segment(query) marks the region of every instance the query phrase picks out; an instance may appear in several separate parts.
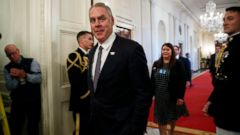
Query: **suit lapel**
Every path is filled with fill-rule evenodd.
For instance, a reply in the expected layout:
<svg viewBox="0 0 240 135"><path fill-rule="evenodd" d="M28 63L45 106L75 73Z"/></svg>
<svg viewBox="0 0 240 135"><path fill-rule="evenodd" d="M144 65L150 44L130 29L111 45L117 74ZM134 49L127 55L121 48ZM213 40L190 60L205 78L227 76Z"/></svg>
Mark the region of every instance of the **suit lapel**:
<svg viewBox="0 0 240 135"><path fill-rule="evenodd" d="M115 67L120 65L115 64L118 63L119 59L121 56L118 54L121 52L120 49L120 42L121 40L117 35L116 38L114 41L112 46L106 59L101 71L98 81L98 86L101 85L102 79L103 81L106 76L107 78L109 74L110 76L113 70L114 72ZM98 46L98 45L99 44L95 45L93 49L90 51L89 56L89 75L91 83L90 86L93 90L93 83L92 68L93 64L94 54ZM96 92L98 91L97 89Z"/></svg>
<svg viewBox="0 0 240 135"><path fill-rule="evenodd" d="M92 88L93 86L93 81L92 70L92 66L93 62L94 54L98 45L97 43L90 51L89 54L89 70L88 74L90 74L88 76L90 80L91 84Z"/></svg>
<svg viewBox="0 0 240 135"><path fill-rule="evenodd" d="M117 39L115 39L111 48L104 64L102 68L101 73L99 78L98 83L101 83L101 80L103 80L105 76L106 78L112 70L113 69L114 69L117 64L114 64L118 62L118 60L120 57L119 52L120 54L120 44L119 46L120 42L119 43L120 39L117 35L116 38Z"/></svg>

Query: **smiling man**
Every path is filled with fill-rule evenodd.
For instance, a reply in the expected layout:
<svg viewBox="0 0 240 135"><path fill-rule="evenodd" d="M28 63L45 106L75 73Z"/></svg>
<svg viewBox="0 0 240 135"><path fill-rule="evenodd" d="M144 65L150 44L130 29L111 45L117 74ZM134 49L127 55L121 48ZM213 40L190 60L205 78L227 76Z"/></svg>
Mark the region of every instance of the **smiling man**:
<svg viewBox="0 0 240 135"><path fill-rule="evenodd" d="M224 18L224 32L229 35L228 40L227 46L222 48L219 63L216 64L220 65L216 68L215 82L214 85L214 89L212 93L209 98L209 102L205 106L203 110L204 112L208 112L214 119L214 121L217 127L216 132L217 135L240 135L240 124L235 124L240 121L240 110L238 109L239 97L240 97L239 93L240 71L239 58L240 60L240 7L231 7L226 9L226 12Z"/></svg>
<svg viewBox="0 0 240 135"><path fill-rule="evenodd" d="M89 58L89 69L88 80L91 93L91 119L90 121L91 135L143 135L146 129L148 114L152 99L152 92L150 88L150 79L147 66L147 62L144 51L141 45L134 41L120 37L113 32L114 19L110 8L103 3L97 3L91 7L89 11L89 15L91 28L94 35L97 40L97 43L94 48L90 51Z"/></svg>

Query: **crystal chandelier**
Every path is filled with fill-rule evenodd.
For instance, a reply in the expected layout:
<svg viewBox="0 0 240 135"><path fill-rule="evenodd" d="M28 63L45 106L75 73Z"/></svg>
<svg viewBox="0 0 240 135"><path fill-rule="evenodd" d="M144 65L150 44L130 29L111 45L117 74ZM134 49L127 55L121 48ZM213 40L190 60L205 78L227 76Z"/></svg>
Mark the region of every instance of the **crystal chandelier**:
<svg viewBox="0 0 240 135"><path fill-rule="evenodd" d="M222 32L223 26L222 28L223 24L223 13L217 12L216 11L216 4L213 0L209 0L209 1L206 5L206 13L204 13L204 14L200 16L200 20L201 26L209 32L218 33L218 32Z"/></svg>
<svg viewBox="0 0 240 135"><path fill-rule="evenodd" d="M220 43L224 43L227 39L228 35L226 33L220 32L219 33L215 33L214 36L214 40L219 42Z"/></svg>

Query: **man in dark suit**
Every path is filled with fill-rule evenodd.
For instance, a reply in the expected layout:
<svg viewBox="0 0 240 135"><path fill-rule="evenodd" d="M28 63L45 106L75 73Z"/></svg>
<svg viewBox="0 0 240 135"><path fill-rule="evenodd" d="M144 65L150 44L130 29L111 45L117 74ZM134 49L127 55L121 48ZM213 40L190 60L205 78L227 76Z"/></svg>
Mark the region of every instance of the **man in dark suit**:
<svg viewBox="0 0 240 135"><path fill-rule="evenodd" d="M211 73L212 80L212 84L214 84L215 77L216 73L215 74L216 70L216 66L218 66L214 63L217 61L218 52L219 53L221 49L221 44L220 43L216 43L215 46L215 53L211 55L210 60L209 68L209 72Z"/></svg>
<svg viewBox="0 0 240 135"><path fill-rule="evenodd" d="M103 3L97 3L91 7L89 11L89 15L91 28L94 35L97 40L96 46L90 51L89 58L89 73L88 75L89 87L91 91L91 119L90 121L91 135L143 135L146 129L149 110L152 100L152 91L150 87L150 79L147 64L147 62L143 48L136 42L116 35L113 31L114 20L112 14L111 9Z"/></svg>
<svg viewBox="0 0 240 135"><path fill-rule="evenodd" d="M223 19L224 21L223 25L224 29L224 32L228 34L228 41L226 46L221 46L223 47L217 71L214 85L214 89L211 94L206 104L203 109L204 113L209 113L214 119L216 127L216 135L240 135L240 124L235 124L240 121L240 110L238 109L239 105L239 98L240 94L239 93L240 71L240 63L239 65L240 54L239 49L240 51L240 7L231 7L227 8Z"/></svg>
<svg viewBox="0 0 240 135"><path fill-rule="evenodd" d="M181 48L179 46L175 45L174 44L174 49L176 57L176 59L178 59L183 63L185 71L185 77L187 86L191 87L192 85L192 80L191 82L192 78L192 74L191 71L192 73L191 68L191 64L189 59L184 57L180 55L181 53Z"/></svg>
<svg viewBox="0 0 240 135"><path fill-rule="evenodd" d="M70 100L69 110L73 112L73 119L76 125L76 128L73 134L74 135L87 135L89 119L90 115L90 92L88 86L87 78L88 66L88 61L87 54L90 48L92 48L93 44L93 36L91 32L86 31L82 31L77 34L77 39L79 46L74 52L70 53L67 59L67 67L68 77L71 85L71 89Z"/></svg>

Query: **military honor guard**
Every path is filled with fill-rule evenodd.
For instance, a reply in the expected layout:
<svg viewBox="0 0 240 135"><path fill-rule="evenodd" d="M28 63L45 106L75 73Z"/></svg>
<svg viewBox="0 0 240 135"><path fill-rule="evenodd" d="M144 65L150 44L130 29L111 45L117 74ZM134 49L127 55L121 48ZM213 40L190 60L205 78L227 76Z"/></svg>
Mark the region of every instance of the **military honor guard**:
<svg viewBox="0 0 240 135"><path fill-rule="evenodd" d="M88 133L88 125L90 114L90 92L88 86L87 80L88 68L88 59L87 55L90 48L91 49L93 45L93 36L91 32L86 31L82 31L77 34L77 39L79 46L74 52L70 53L67 59L67 67L68 77L70 82L71 88L70 101L69 110L73 112L73 119L75 123L76 127L75 132L74 130L73 135L87 135Z"/></svg>

